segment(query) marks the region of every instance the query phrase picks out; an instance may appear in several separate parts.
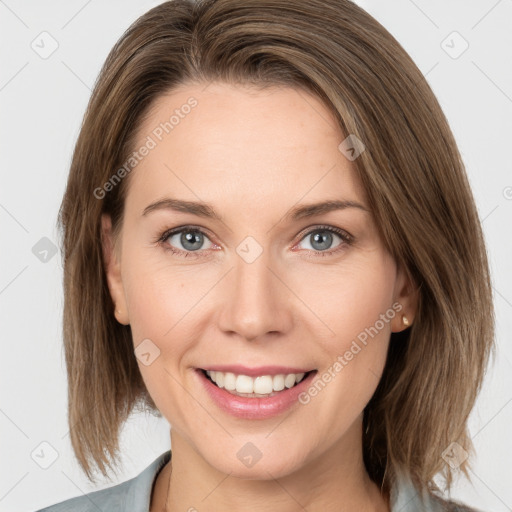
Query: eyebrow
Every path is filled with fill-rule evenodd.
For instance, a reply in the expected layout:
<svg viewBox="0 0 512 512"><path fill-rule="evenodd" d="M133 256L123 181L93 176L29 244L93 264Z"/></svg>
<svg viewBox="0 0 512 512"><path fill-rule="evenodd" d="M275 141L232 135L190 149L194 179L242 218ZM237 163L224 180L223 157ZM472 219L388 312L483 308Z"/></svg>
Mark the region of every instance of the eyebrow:
<svg viewBox="0 0 512 512"><path fill-rule="evenodd" d="M222 218L209 203L188 201L171 198L166 198L157 201L147 206L142 213L143 217L153 211L162 210L171 210L179 212L192 214L200 217L216 219L223 222ZM367 207L353 200L328 200L322 202L297 206L288 211L284 219L294 221L319 215L338 210L343 210L349 208L356 208L366 212L370 213Z"/></svg>

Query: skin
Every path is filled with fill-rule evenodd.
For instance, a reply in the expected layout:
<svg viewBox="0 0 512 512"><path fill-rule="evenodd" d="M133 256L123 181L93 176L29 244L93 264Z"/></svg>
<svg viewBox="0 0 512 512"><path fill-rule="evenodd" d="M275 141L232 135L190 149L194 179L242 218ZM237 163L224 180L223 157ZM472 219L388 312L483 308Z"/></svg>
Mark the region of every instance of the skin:
<svg viewBox="0 0 512 512"><path fill-rule="evenodd" d="M102 219L107 277L118 321L131 326L135 348L148 337L161 352L151 365L138 364L150 395L171 426L172 463L157 476L150 511L169 510L263 510L296 511L302 507L311 511L368 510L389 511L389 500L369 478L362 459L362 412L376 388L383 371L391 332L403 331L402 313L412 322L417 298L406 276L385 249L370 212L355 208L333 211L293 222L283 218L291 207L332 199L354 200L367 207L364 191L349 160L337 149L344 137L329 110L314 96L290 88L274 87L263 91L221 83L184 85L157 100L139 128L137 146L192 95L199 104L131 171L121 235L116 244L112 237L108 215ZM193 369L215 364L283 365L318 369L317 378L350 348L352 341L398 301L403 309L306 405L297 403L284 413L266 420L238 419L220 410L204 391ZM222 217L224 222L166 209L142 215L146 206L165 197L208 202ZM186 252L177 234L161 243L155 242L167 229L192 225L206 232L200 249L187 257L164 250L166 244ZM310 233L320 226L330 226L347 231L355 240L349 245L335 233L323 256ZM254 262L248 264L235 250L246 237L251 235L264 250ZM263 456L252 468L242 464L236 454L248 441L254 444Z"/></svg>

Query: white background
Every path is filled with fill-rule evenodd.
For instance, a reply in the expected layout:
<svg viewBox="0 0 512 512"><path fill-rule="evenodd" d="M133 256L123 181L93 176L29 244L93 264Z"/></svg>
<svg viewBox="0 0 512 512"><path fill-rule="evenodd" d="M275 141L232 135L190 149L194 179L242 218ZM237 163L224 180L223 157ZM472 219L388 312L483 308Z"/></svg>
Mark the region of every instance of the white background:
<svg viewBox="0 0 512 512"><path fill-rule="evenodd" d="M0 0L0 153L1 157L0 218L2 237L0 275L1 355L0 366L0 511L28 512L94 489L79 469L70 447L66 414L66 380L61 336L62 272L59 252L44 264L31 250L43 236L57 244L56 217L66 180L72 150L91 89L106 55L127 26L159 1L52 0L45 2L13 0ZM477 451L472 470L473 486L460 478L451 495L485 511L512 511L511 431L512 420L512 349L509 341L512 330L512 283L511 260L512 180L510 152L512 141L512 0L447 0L359 0L359 4L379 20L405 47L427 78L447 116L463 155L485 233L493 276L497 326L497 356L470 420L470 429ZM134 415L123 430L122 447L124 470L116 480L101 482L99 489L133 477L170 447L166 420ZM43 30L59 43L56 51L45 60L30 46L40 44ZM43 470L30 455L35 451L49 457L52 450L39 443L48 442L59 455L51 466ZM451 32L457 31L470 47L457 58L450 57L465 43ZM45 48L50 48L51 39L46 39Z"/></svg>

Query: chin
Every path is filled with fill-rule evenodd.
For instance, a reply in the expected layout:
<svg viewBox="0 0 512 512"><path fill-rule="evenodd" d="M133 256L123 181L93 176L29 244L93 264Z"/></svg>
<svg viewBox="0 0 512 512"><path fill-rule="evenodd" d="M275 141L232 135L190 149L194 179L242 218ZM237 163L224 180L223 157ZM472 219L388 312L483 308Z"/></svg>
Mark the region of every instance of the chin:
<svg viewBox="0 0 512 512"><path fill-rule="evenodd" d="M260 480L270 480L285 477L301 469L305 462L305 458L302 447L299 453L293 453L293 447L288 446L284 443L277 443L281 446L274 446L267 438L266 447L258 448L258 441L234 442L232 446L223 448L217 453L204 454L203 458L219 471L239 479ZM233 453L231 457L226 457L226 453Z"/></svg>

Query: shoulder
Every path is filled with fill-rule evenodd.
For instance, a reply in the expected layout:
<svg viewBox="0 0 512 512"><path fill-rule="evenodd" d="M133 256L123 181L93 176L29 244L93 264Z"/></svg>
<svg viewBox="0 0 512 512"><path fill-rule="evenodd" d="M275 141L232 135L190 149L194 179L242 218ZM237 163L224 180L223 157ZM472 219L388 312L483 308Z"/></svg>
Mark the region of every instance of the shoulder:
<svg viewBox="0 0 512 512"><path fill-rule="evenodd" d="M433 495L430 499L435 506L433 510L441 512L484 512L479 509L473 508L463 503L457 501L451 500L445 500L437 496Z"/></svg>
<svg viewBox="0 0 512 512"><path fill-rule="evenodd" d="M394 485L391 491L391 512L416 512L420 511L425 512L484 512L478 509L474 508L457 501L445 499L431 492L426 492L420 493L413 484L408 474L403 473L398 475Z"/></svg>
<svg viewBox="0 0 512 512"><path fill-rule="evenodd" d="M148 512L152 488L155 479L158 473L169 460L171 456L171 452L167 451L157 458L145 469L137 476L127 481L108 488L75 497L39 510L38 512L98 512L98 510L107 510L110 512Z"/></svg>

